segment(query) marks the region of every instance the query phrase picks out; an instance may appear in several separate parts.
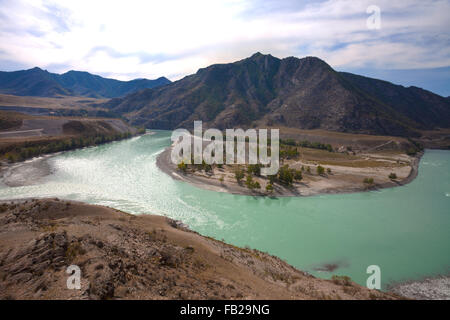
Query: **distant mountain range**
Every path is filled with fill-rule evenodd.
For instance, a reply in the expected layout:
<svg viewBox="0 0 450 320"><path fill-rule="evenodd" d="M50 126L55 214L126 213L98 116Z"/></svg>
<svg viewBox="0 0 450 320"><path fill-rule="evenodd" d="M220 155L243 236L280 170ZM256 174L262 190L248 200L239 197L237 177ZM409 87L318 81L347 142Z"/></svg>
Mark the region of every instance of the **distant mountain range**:
<svg viewBox="0 0 450 320"><path fill-rule="evenodd" d="M113 79L104 78L100 76L91 74L87 72L72 71L62 74L51 73L36 67L32 69L12 72L0 72L0 93L23 96L55 97L63 95L70 96L82 96L98 98L109 98L120 97L137 91L142 89L153 88L171 83L171 81L164 77L153 80L143 79L139 79L128 81L121 81Z"/></svg>
<svg viewBox="0 0 450 320"><path fill-rule="evenodd" d="M203 120L207 127L226 128L264 126L282 126L306 129L321 129L344 132L403 136L416 136L420 130L450 127L450 99L416 87L406 87L379 80L333 70L327 63L315 57L279 59L270 55L257 53L248 58L234 63L212 65L180 80L161 87L143 90L120 98L113 99L103 105L115 112L122 114L134 124L158 129L191 128L194 120Z"/></svg>

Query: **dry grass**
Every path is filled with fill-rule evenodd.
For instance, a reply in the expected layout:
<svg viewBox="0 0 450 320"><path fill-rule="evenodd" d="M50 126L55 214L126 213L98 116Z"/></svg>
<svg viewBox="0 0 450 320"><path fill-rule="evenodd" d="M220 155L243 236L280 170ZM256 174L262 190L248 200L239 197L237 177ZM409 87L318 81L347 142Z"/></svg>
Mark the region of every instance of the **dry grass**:
<svg viewBox="0 0 450 320"><path fill-rule="evenodd" d="M91 105L99 104L107 101L109 99L99 99L84 97L69 97L63 96L56 98L33 97L23 96L17 96L4 94L0 94L0 105L3 106L26 107L42 108L61 109L75 109L79 108L88 109L92 109Z"/></svg>

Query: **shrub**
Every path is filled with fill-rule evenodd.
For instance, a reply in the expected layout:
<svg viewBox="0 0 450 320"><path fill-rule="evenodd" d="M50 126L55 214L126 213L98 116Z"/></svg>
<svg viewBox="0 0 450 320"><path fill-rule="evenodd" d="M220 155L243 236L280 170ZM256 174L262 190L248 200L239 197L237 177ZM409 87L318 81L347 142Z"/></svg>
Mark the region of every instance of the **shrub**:
<svg viewBox="0 0 450 320"><path fill-rule="evenodd" d="M248 188L251 189L253 188L253 179L251 174L248 174L246 178L246 182L245 183Z"/></svg>
<svg viewBox="0 0 450 320"><path fill-rule="evenodd" d="M363 183L369 185L373 185L374 183L374 179L372 178L364 178Z"/></svg>
<svg viewBox="0 0 450 320"><path fill-rule="evenodd" d="M145 127L140 127L139 129L138 127L137 133L140 134L145 134L146 132L146 131Z"/></svg>
<svg viewBox="0 0 450 320"><path fill-rule="evenodd" d="M319 175L323 175L325 172L325 168L319 165L317 168L317 174Z"/></svg>
<svg viewBox="0 0 450 320"><path fill-rule="evenodd" d="M205 172L212 172L212 166L209 164L205 164L204 167Z"/></svg>
<svg viewBox="0 0 450 320"><path fill-rule="evenodd" d="M250 189L260 189L261 187L258 181L254 181L252 176L253 175L249 174L246 179L246 186Z"/></svg>
<svg viewBox="0 0 450 320"><path fill-rule="evenodd" d="M247 169L248 173L253 175L256 176L260 176L261 172L261 169L262 165L260 164L250 164Z"/></svg>
<svg viewBox="0 0 450 320"><path fill-rule="evenodd" d="M302 171L300 170L295 170L294 173L294 180L299 181L301 181L303 177L302 176Z"/></svg>
<svg viewBox="0 0 450 320"><path fill-rule="evenodd" d="M325 144L317 142L315 142L305 141L307 140L300 142L298 145L302 147L309 148L319 149L322 150L326 150L330 152L333 152L333 149L331 145L329 144Z"/></svg>
<svg viewBox="0 0 450 320"><path fill-rule="evenodd" d="M287 185L291 185L293 182L294 177L293 170L289 168L289 166L288 165L284 165L279 169L278 178L281 183Z"/></svg>
<svg viewBox="0 0 450 320"><path fill-rule="evenodd" d="M241 180L245 177L245 173L244 172L241 168L237 168L234 173L235 173L235 177L238 183L241 183Z"/></svg>
<svg viewBox="0 0 450 320"><path fill-rule="evenodd" d="M290 159L295 158L299 156L299 153L296 147L287 147L289 148L282 149L280 152L280 158L284 159L285 158Z"/></svg>
<svg viewBox="0 0 450 320"><path fill-rule="evenodd" d="M272 193L274 189L272 184L270 183L266 185L266 190L268 193Z"/></svg>
<svg viewBox="0 0 450 320"><path fill-rule="evenodd" d="M270 184L274 184L275 180L276 182L277 175L268 175L269 182Z"/></svg>
<svg viewBox="0 0 450 320"><path fill-rule="evenodd" d="M418 150L415 148L411 147L406 150L406 154L410 156L414 156L416 155Z"/></svg>
<svg viewBox="0 0 450 320"><path fill-rule="evenodd" d="M183 160L179 165L178 163L178 169L183 172L186 173L187 169L187 166L184 162Z"/></svg>
<svg viewBox="0 0 450 320"><path fill-rule="evenodd" d="M389 179L393 180L397 179L397 175L394 173L390 173L389 175Z"/></svg>
<svg viewBox="0 0 450 320"><path fill-rule="evenodd" d="M333 275L331 281L332 279L332 282L338 285L349 286L351 286L351 278L347 276L343 276Z"/></svg>

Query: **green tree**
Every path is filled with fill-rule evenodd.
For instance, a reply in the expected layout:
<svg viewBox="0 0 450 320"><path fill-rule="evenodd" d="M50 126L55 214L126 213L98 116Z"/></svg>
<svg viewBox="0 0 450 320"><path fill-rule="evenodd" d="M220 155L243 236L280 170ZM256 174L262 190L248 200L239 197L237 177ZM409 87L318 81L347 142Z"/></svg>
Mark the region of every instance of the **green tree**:
<svg viewBox="0 0 450 320"><path fill-rule="evenodd" d="M253 179L251 174L248 174L246 178L246 184L245 182L246 186L250 189L253 189Z"/></svg>
<svg viewBox="0 0 450 320"><path fill-rule="evenodd" d="M320 165L318 166L317 167L317 174L319 175L323 175L325 172L325 168Z"/></svg>
<svg viewBox="0 0 450 320"><path fill-rule="evenodd" d="M245 177L245 173L244 172L241 168L237 168L234 173L235 173L235 177L238 183L241 183L242 179Z"/></svg>
<svg viewBox="0 0 450 320"><path fill-rule="evenodd" d="M186 173L187 169L187 166L184 162L183 160L182 162L178 164L178 169L184 173Z"/></svg>
<svg viewBox="0 0 450 320"><path fill-rule="evenodd" d="M288 185L292 185L294 176L292 168L291 170L288 165L283 165L279 170L278 176L278 180L283 184Z"/></svg>
<svg viewBox="0 0 450 320"><path fill-rule="evenodd" d="M253 175L256 176L260 176L261 172L261 169L262 165L260 164L250 164L247 169L248 173Z"/></svg>
<svg viewBox="0 0 450 320"><path fill-rule="evenodd" d="M209 164L205 164L204 167L205 172L212 172L212 166Z"/></svg>
<svg viewBox="0 0 450 320"><path fill-rule="evenodd" d="M254 181L252 175L250 174L248 174L246 180L246 186L250 189L260 189L261 187L259 182L258 181Z"/></svg>
<svg viewBox="0 0 450 320"><path fill-rule="evenodd" d="M299 181L301 181L303 179L302 175L302 171L300 170L295 170L294 173L294 180Z"/></svg>

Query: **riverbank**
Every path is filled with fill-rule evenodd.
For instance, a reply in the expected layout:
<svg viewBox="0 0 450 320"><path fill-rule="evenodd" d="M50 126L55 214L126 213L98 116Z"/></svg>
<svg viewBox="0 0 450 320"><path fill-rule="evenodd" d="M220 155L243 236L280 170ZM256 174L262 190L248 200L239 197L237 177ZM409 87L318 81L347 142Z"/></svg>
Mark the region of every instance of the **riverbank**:
<svg viewBox="0 0 450 320"><path fill-rule="evenodd" d="M397 294L413 299L424 300L450 300L450 276L437 276L439 277L427 278L420 281L409 281L402 283L396 284L388 287L389 291L394 292Z"/></svg>
<svg viewBox="0 0 450 320"><path fill-rule="evenodd" d="M270 193L266 192L265 187L269 182L265 179L253 178L260 183L261 189L250 189L243 183L238 183L234 174L235 166L224 165L222 168L214 167L212 171L207 173L201 170L187 173L180 171L176 165L171 162L171 153L172 147L167 147L157 158L157 167L174 179L186 182L203 189L234 194L257 196L310 196L324 194L349 193L388 188L404 185L411 182L417 177L419 164L423 152L419 152L414 156L409 156L403 153L362 153L359 159L354 160L355 166L345 158L341 162L334 160L324 159L321 153L322 158L302 157L298 160L288 160L281 164L299 170L310 167L310 172L302 171L302 180L289 186L277 183L273 183L273 189ZM315 174L318 165L325 166L325 170L330 169L331 173ZM366 178L375 180L372 184L364 184ZM396 179L389 179L390 173L395 173ZM315 155L322 151L313 150ZM342 156L329 153L334 157ZM362 166L361 161L365 161Z"/></svg>
<svg viewBox="0 0 450 320"><path fill-rule="evenodd" d="M33 116L14 112L0 111L0 161L11 163L22 161L46 154L51 154L57 152L98 145L131 137L137 134L143 133L142 129L138 129L130 126L119 119L100 118Z"/></svg>
<svg viewBox="0 0 450 320"><path fill-rule="evenodd" d="M10 163L5 161L0 163L0 183L10 187L17 187L34 185L39 184L41 180L52 173L51 167L48 162L49 157L50 158L58 155L65 151L60 151L43 155L22 161ZM143 133L145 134L135 133L132 137L140 136L153 133ZM89 148L94 146L78 147L77 149ZM106 142L111 143L116 141Z"/></svg>
<svg viewBox="0 0 450 320"><path fill-rule="evenodd" d="M56 155L60 153L60 152L57 153L49 154L38 157L20 162L14 163L3 163L0 169L0 176L1 182L9 187L17 187L38 184L42 178L46 177L47 175L51 174L51 168L47 161L51 157Z"/></svg>
<svg viewBox="0 0 450 320"><path fill-rule="evenodd" d="M399 299L398 295L365 288L344 277L336 277L331 280L318 279L289 265L277 257L255 250L235 247L191 231L178 222L161 216L128 214L111 208L55 199L4 201L0 205L0 296L4 299ZM66 285L67 275L65 271L70 264L81 267L81 290L68 290Z"/></svg>

